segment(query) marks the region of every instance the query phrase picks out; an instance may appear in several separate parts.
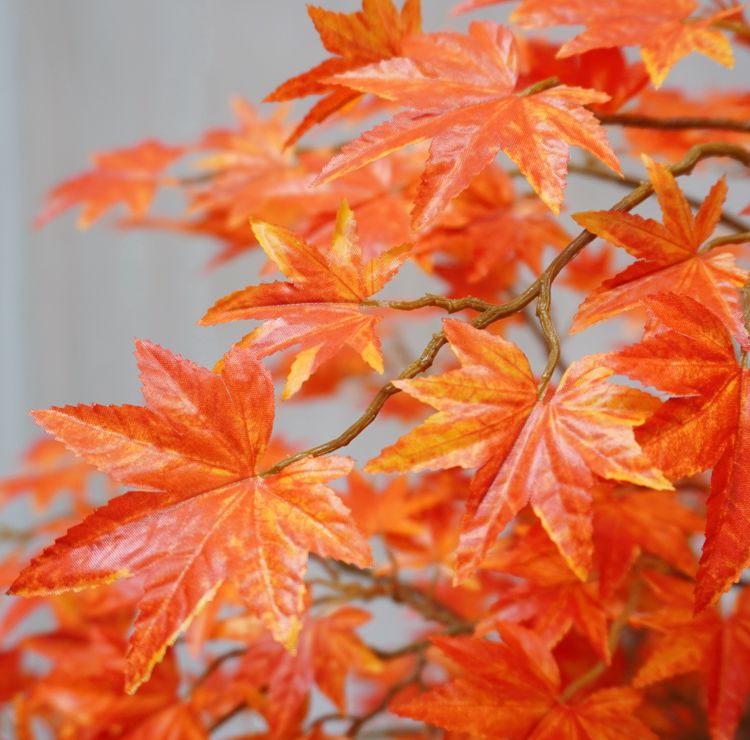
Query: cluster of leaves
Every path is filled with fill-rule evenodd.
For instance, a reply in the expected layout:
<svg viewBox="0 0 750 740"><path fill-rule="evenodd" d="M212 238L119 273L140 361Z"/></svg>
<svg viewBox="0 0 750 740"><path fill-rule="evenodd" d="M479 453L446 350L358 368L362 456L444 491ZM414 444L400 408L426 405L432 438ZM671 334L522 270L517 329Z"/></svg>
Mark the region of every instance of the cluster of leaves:
<svg viewBox="0 0 750 740"><path fill-rule="evenodd" d="M150 141L95 156L92 168L52 189L38 223L79 205L84 227L118 204L127 207L126 228L154 228L213 237L221 245L214 266L259 246L285 280L255 283L217 301L200 323L260 321L209 370L146 340L135 345L144 405L55 407L32 415L51 435L28 452L24 474L1 483L2 503L24 497L53 512L66 491L70 513L48 517L29 531L4 530L3 580L14 596L0 617L0 701L18 737L204 738L246 717L246 738L326 738L374 735L515 738L731 738L743 725L750 686L750 601L740 578L750 562L750 290L746 260L750 227L723 207L729 188L723 176L699 199L687 197L676 179L709 158L728 157L739 176L750 164L747 90L699 96L660 87L677 60L695 51L729 67L750 36L739 7L699 8L694 0L521 1L510 20L522 29L575 24L585 30L561 45L486 20L471 22L467 33L422 31L419 0L363 0L362 11L344 14L310 6L310 16L330 57L271 92L270 102L320 96L301 122L287 125L282 107L266 118L236 100L237 128L210 130L189 146ZM390 378L342 435L304 450L273 434L276 376L286 376L283 403L336 395L352 377L366 390L387 367ZM574 292L580 302L570 333L622 315L644 322L643 337L563 365L552 300L552 283ZM573 214L582 232L571 238L558 220L568 173L623 183L630 191L612 208ZM336 454L382 413L394 414L411 429L363 466ZM405 312L452 313L415 361L394 372ZM445 286L443 292L405 301L375 298L409 260ZM312 128L379 114L386 121L338 148L296 146ZM395 644L383 645L362 633L377 600L391 601L401 610ZM549 360L538 375L507 329L519 325L545 344ZM151 213L153 196L164 187L183 191L188 205L179 217ZM630 212L654 194L662 212L659 222ZM622 177L619 161L639 155L646 175ZM51 612L53 628L34 629L36 612ZM625 136L612 146L604 126L624 126ZM177 162L198 166L198 175L171 174ZM457 13L502 1L464 0ZM643 63L626 61L625 46L639 46ZM91 504L96 486L110 494L104 506ZM617 273L617 255L636 259ZM588 154L569 165L570 147ZM494 161L501 151L516 169Z"/></svg>

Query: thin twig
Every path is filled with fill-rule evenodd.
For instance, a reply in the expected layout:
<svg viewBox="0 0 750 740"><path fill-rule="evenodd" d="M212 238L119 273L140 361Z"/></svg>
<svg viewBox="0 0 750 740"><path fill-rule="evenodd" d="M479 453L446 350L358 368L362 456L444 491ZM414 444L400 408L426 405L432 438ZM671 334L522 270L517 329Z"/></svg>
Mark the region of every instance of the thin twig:
<svg viewBox="0 0 750 740"><path fill-rule="evenodd" d="M596 116L603 125L618 125L626 127L673 130L703 129L724 130L746 133L750 133L750 121L727 118L702 117L698 116L661 118L633 113L603 113Z"/></svg>
<svg viewBox="0 0 750 740"><path fill-rule="evenodd" d="M580 165L572 162L568 164L568 172L615 183L624 186L635 188L642 184L644 180L633 175L627 174L620 176L611 171L595 165L589 164ZM724 209L720 217L720 222L737 232L745 232L750 231L750 224ZM693 208L699 208L704 200L685 194L686 200Z"/></svg>
<svg viewBox="0 0 750 740"><path fill-rule="evenodd" d="M567 245L552 261L539 278L529 285L525 291L509 302L485 310L469 323L476 328L483 329L495 322L521 311L540 295L543 280L552 282L570 261L597 237L585 229ZM309 456L315 457L330 453L346 446L373 422L388 399L400 391L390 382L382 387L359 418L338 436L328 441L283 459L263 472L263 476L274 475L292 463ZM692 147L682 160L668 168L676 176L689 174L700 161L710 158L721 157L730 158L750 167L750 151L741 146L722 142L713 142ZM405 368L398 377L402 379L411 379L428 369L433 363L440 350L447 342L446 334L441 331L434 334L418 358ZM643 182L615 204L611 210L626 212L636 207L653 194L653 186L648 182Z"/></svg>

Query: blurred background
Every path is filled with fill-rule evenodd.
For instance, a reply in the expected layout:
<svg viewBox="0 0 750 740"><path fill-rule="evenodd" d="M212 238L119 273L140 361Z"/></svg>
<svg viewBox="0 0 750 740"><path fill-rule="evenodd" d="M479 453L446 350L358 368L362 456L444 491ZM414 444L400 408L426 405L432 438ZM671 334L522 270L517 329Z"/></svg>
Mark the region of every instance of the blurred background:
<svg viewBox="0 0 750 740"><path fill-rule="evenodd" d="M194 141L207 128L233 125L229 99L236 94L263 108L259 101L284 80L317 64L325 55L302 0L66 0L6 0L0 3L0 364L0 477L15 471L24 448L40 433L29 417L28 410L70 403L140 403L139 379L132 354L134 337L148 338L210 367L247 330L244 326L198 327L194 324L218 297L257 281L263 257L259 249L209 271L206 265L217 249L214 241L179 234L118 230L111 225L124 212L118 209L88 230L76 229L77 212L71 211L39 231L30 226L49 187L89 166L89 154L127 146L151 136L174 145ZM277 429L301 449L335 436L356 417L368 395L361 392L307 405L283 404ZM738 64L732 72L695 55L677 65L665 84L697 92L747 84L748 53L738 49ZM516 4L494 6L472 16L448 17L455 0L422 0L425 30L463 29L475 16L503 21ZM608 207L627 191L617 185L572 177L566 197L567 212ZM622 327L608 321L563 342L566 359L608 348ZM398 425L381 418L346 451L362 463L398 435ZM408 268L389 292L411 299L440 286ZM577 304L573 296L556 287L555 317L563 333ZM688 193L702 198L718 174L709 169L681 182ZM424 336L438 328L434 314L419 322L408 342L409 359L421 349ZM2 510L2 522L18 527L40 513L19 504ZM736 212L750 201L750 188L736 179L731 183L728 207ZM350 12L359 8L359 0L319 0L327 8ZM641 163L625 157L622 169L643 177ZM544 361L538 346L524 344L538 370ZM324 131L322 140L339 141L351 131ZM621 131L608 130L613 143L622 145ZM374 629L389 636L387 616ZM654 202L638 211L654 216ZM295 106L295 115L304 113L305 103Z"/></svg>

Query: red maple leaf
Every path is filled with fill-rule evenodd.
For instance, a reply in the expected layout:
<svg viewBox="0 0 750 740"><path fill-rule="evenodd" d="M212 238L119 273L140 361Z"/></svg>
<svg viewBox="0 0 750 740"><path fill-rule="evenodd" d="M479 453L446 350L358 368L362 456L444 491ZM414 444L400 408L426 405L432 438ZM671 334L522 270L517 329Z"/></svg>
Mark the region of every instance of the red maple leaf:
<svg viewBox="0 0 750 740"><path fill-rule="evenodd" d="M712 740L731 740L736 737L737 726L750 694L750 673L746 670L750 658L750 594L745 590L739 595L732 613L723 618L715 608L706 609L697 616L693 614L692 584L688 581L654 573L647 576L647 583L662 604L649 614L638 614L631 618L631 624L651 630L646 656L633 681L635 687L642 689L687 673L698 672L704 677L710 727Z"/></svg>
<svg viewBox="0 0 750 740"><path fill-rule="evenodd" d="M430 223L502 150L514 161L544 202L557 214L562 201L570 145L584 148L619 173L619 165L594 114L582 106L608 100L607 94L558 84L550 89L517 91L518 68L516 43L510 29L488 22L475 22L470 25L469 34L447 33L429 34L405 41L403 56L331 77L330 81L359 91L372 93L409 108L343 147L322 171L319 180L324 183L410 144L432 138L430 153L412 216L415 229Z"/></svg>
<svg viewBox="0 0 750 740"><path fill-rule="evenodd" d="M396 713L450 730L484 738L507 738L511 740L581 740L611 737L615 726L619 737L651 739L657 737L633 714L641 701L640 693L630 687L602 689L577 699L560 700L561 686L560 672L554 658L542 641L532 632L511 624L499 623L498 627L503 643L471 638L433 637L434 643L458 670L449 682L435 687L415 698L405 698L390 706Z"/></svg>
<svg viewBox="0 0 750 740"><path fill-rule="evenodd" d="M365 566L369 551L337 495L324 483L349 472L352 462L346 458L304 458L271 476L259 476L258 463L268 443L274 416L273 391L270 376L248 349L229 352L221 373L213 373L150 343L139 342L136 349L146 406L71 406L34 412L35 419L81 457L123 483L141 488L111 500L33 560L12 585L12 593L33 595L94 586L132 575L143 577L143 592L128 653L127 687L132 692L146 679L167 648L227 580L235 584L249 611L261 617L276 638L291 648L299 631L308 550Z"/></svg>
<svg viewBox="0 0 750 740"><path fill-rule="evenodd" d="M712 24L740 12L739 6L726 9L706 17L694 17L693 13L700 7L695 0L670 0L666 2L654 3L649 0L599 0L593 3L586 0L523 0L510 19L524 28L534 28L561 25L583 25L585 30L562 46L559 52L560 58L580 54L596 49L635 45L641 46L641 54L653 83L658 87L663 82L673 65L692 52L699 52L728 67L732 67L734 62L730 41ZM463 12L509 0L465 0L456 7L456 12Z"/></svg>
<svg viewBox="0 0 750 740"><path fill-rule="evenodd" d="M697 577L696 608L700 609L712 603L738 579L750 562L750 545L747 534L750 524L750 489L747 466L750 459L750 371L738 364L731 336L722 322L697 302L685 296L666 294L644 299L650 318L641 343L607 356L606 364L634 379L676 396L665 402L638 432L638 440L650 458L673 480L712 468L711 492L707 502L706 536Z"/></svg>

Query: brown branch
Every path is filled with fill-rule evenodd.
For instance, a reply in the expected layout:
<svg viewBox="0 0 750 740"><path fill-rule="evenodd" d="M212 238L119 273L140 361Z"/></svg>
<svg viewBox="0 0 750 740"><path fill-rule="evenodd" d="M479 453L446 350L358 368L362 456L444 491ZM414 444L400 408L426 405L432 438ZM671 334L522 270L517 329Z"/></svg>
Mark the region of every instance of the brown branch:
<svg viewBox="0 0 750 740"><path fill-rule="evenodd" d="M611 171L591 164L580 165L573 163L569 163L568 172L606 181L633 188L637 187L645 181L640 178L627 174L622 177ZM738 232L745 232L750 231L750 224L724 209L721 214L720 221L726 226ZM687 202L694 208L699 208L702 204L702 199L685 194Z"/></svg>
<svg viewBox="0 0 750 740"><path fill-rule="evenodd" d="M708 252L717 247L727 245L738 245L750 241L750 231L718 237L707 242L700 248L699 252L703 253Z"/></svg>
<svg viewBox="0 0 750 740"><path fill-rule="evenodd" d="M483 329L497 321L521 311L540 295L543 281L552 282L560 273L596 236L585 229L567 245L552 261L539 278L529 285L523 293L505 304L486 309L469 323L476 328ZM389 382L382 387L359 418L337 437L284 459L264 471L263 476L273 475L292 463L309 456L315 457L333 452L347 445L367 428L377 417L388 398L398 393L399 389ZM668 167L675 176L688 175L700 161L710 158L723 157L732 159L750 167L750 150L735 144L717 142L693 146L679 162ZM443 331L434 334L419 357L406 367L397 378L410 380L428 369L447 340ZM653 194L653 186L648 182L643 182L615 204L610 210L625 212L632 210Z"/></svg>
<svg viewBox="0 0 750 740"><path fill-rule="evenodd" d="M404 311L410 311L428 307L441 308L450 314L469 309L482 312L496 305L472 296L454 299L429 293L422 297L411 301L389 300L363 300L360 305L387 308Z"/></svg>
<svg viewBox="0 0 750 740"><path fill-rule="evenodd" d="M410 643L399 648L391 650L386 650L371 648L376 655L383 660L391 660L415 653L428 648L432 644L430 640L421 640L421 641ZM440 636L455 636L473 633L474 629L473 625L467 623L455 625L444 630Z"/></svg>
<svg viewBox="0 0 750 740"><path fill-rule="evenodd" d="M218 656L208 664L202 673L195 679L190 688L191 695L203 685L210 676L226 662L234 658L242 657L246 653L246 648L239 648L222 654Z"/></svg>
<svg viewBox="0 0 750 740"><path fill-rule="evenodd" d="M536 313L548 348L548 359L541 376L538 391L538 398L542 400L560 358L560 341L551 314L551 294L552 278L544 274L542 277Z"/></svg>
<svg viewBox="0 0 750 740"><path fill-rule="evenodd" d="M734 131L744 133L750 133L750 121L727 118L702 117L698 116L661 118L633 113L613 113L605 114L596 114L600 122L605 125L618 125L626 127L671 130L706 129Z"/></svg>
<svg viewBox="0 0 750 740"><path fill-rule="evenodd" d="M316 598L313 603L319 605L359 599L365 601L380 598L389 598L395 603L409 607L427 620L439 623L451 630L471 631L473 626L462 618L460 614L438 600L415 584L401 582L395 576L378 575L369 570L362 570L336 562L336 566L369 582L367 586L349 581L349 582L332 581L324 583L318 581L318 585L323 585L335 593ZM313 556L317 560L321 559L317 556Z"/></svg>

